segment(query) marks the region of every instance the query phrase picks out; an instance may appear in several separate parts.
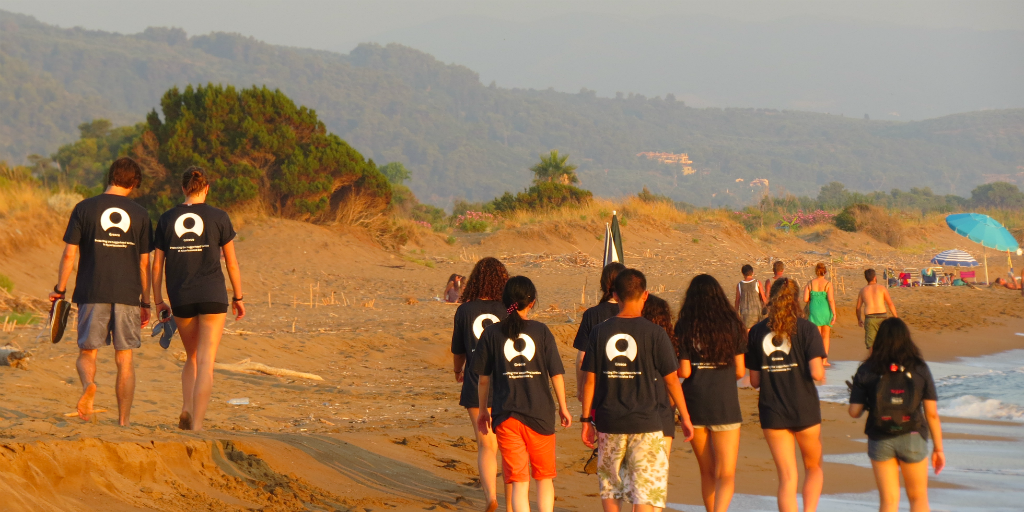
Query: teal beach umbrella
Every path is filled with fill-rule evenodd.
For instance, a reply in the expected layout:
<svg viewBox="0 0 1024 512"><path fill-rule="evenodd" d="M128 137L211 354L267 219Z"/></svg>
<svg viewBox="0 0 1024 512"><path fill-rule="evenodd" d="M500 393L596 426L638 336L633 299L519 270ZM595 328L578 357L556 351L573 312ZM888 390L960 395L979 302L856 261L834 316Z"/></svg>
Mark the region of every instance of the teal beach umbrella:
<svg viewBox="0 0 1024 512"><path fill-rule="evenodd" d="M1019 246L1016 240L1004 226L994 219L986 215L975 213L950 214L946 219L947 225L955 232L987 248L991 248L1000 251L1016 251ZM986 283L988 283L987 254L986 252L985 261Z"/></svg>

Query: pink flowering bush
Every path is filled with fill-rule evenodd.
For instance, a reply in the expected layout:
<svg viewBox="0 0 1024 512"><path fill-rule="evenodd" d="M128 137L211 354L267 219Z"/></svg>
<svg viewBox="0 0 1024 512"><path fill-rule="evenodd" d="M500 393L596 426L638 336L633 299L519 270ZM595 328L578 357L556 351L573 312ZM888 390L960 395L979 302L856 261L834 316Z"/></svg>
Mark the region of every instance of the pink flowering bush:
<svg viewBox="0 0 1024 512"><path fill-rule="evenodd" d="M813 212L804 212L800 209L796 214L782 215L782 220L778 223L777 228L786 230L793 229L804 228L820 224L831 223L834 216L834 214L819 209Z"/></svg>
<svg viewBox="0 0 1024 512"><path fill-rule="evenodd" d="M455 220L454 224L456 228L466 232L475 233L486 232L492 225L495 219L494 215L488 213L482 212L467 211L463 215L459 215Z"/></svg>

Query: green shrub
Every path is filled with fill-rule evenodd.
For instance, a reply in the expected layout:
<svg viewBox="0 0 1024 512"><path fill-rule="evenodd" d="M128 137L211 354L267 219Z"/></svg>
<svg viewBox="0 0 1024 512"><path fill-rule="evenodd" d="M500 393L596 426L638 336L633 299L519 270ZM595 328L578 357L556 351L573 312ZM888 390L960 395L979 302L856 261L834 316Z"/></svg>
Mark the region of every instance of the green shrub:
<svg viewBox="0 0 1024 512"><path fill-rule="evenodd" d="M650 192L648 188L644 186L641 192L636 195L642 202L649 203L666 202L664 203L674 204L673 200L667 196L661 194L657 194Z"/></svg>
<svg viewBox="0 0 1024 512"><path fill-rule="evenodd" d="M593 195L590 191L584 190L571 185L551 182L540 182L514 196L507 192L487 205L496 212L509 212L520 210L557 209L561 207L586 204L592 199Z"/></svg>
<svg viewBox="0 0 1024 512"><path fill-rule="evenodd" d="M838 229L850 232L862 232L875 239L896 248L902 246L903 227L899 219L881 208L871 205L859 203L846 207L839 215L835 216L833 221Z"/></svg>
<svg viewBox="0 0 1024 512"><path fill-rule="evenodd" d="M326 219L350 201L362 216L383 210L392 202L392 185L372 161L366 159L338 136L328 132L313 110L297 105L280 91L261 87L239 89L210 84L206 86L187 86L182 92L176 87L166 92L161 100L162 118L154 109L147 117L147 126L127 153L148 163L155 179L142 181L140 201L157 214L175 202L180 194L180 172L189 166L196 165L203 167L213 182L209 202L215 206L226 207L258 200L277 215L302 219Z"/></svg>
<svg viewBox="0 0 1024 512"><path fill-rule="evenodd" d="M13 292L14 286L13 282L7 275L0 274L0 289L2 289L9 293Z"/></svg>

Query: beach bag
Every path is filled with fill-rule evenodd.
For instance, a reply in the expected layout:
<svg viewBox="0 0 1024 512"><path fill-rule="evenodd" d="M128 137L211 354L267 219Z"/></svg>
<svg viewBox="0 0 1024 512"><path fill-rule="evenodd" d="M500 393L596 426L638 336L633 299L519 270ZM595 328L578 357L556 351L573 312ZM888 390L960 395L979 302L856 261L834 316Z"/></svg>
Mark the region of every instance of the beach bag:
<svg viewBox="0 0 1024 512"><path fill-rule="evenodd" d="M883 373L878 383L872 413L877 430L888 435L900 435L917 431L920 427L914 419L914 413L921 407L922 395L915 387L910 371L902 366L891 364L888 371Z"/></svg>

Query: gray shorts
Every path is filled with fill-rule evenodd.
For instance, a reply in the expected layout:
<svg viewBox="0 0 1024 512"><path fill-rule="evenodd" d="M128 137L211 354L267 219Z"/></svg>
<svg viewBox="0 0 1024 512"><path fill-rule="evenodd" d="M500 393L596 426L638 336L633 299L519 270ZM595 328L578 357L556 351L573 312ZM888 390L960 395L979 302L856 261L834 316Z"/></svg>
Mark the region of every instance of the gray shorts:
<svg viewBox="0 0 1024 512"><path fill-rule="evenodd" d="M141 345L141 307L121 304L87 303L78 305L77 327L78 331L78 347L83 350L96 350L112 343L116 351L138 349Z"/></svg>
<svg viewBox="0 0 1024 512"><path fill-rule="evenodd" d="M701 428L705 428L712 432L724 432L734 430L740 428L742 424L740 423L732 423L734 424L712 425L693 425L693 429Z"/></svg>
<svg viewBox="0 0 1024 512"><path fill-rule="evenodd" d="M896 458L905 463L916 463L925 459L928 454L928 442L917 431L881 440L868 440L868 454L871 461L884 462Z"/></svg>

